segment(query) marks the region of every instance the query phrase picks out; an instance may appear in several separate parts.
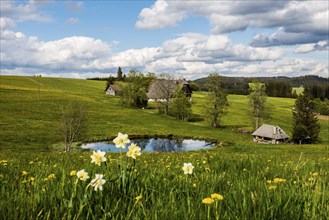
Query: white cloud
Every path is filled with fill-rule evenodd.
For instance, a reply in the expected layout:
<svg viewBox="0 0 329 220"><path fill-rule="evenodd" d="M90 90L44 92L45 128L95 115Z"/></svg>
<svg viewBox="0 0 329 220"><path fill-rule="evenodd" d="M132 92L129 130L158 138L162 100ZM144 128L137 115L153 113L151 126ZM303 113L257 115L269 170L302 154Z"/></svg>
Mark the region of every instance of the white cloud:
<svg viewBox="0 0 329 220"><path fill-rule="evenodd" d="M38 11L38 8L44 5L48 4L49 1L44 0L46 1L29 1L25 3L13 1L1 1L0 13L2 17L10 18L16 21L16 22L29 21L48 22L46 23L53 22L53 18L47 15L43 14Z"/></svg>
<svg viewBox="0 0 329 220"><path fill-rule="evenodd" d="M242 31L248 28L277 28L278 30L275 36L270 36L266 33L261 33L255 36L251 44L253 46L258 46L262 47L282 45L289 45L309 43L314 43L328 38L329 24L329 6L326 1L225 1L172 1L158 0L149 8L144 8L139 15L139 19L136 23L137 28L149 29L164 28L176 25L176 23L189 16L203 16L207 18L211 25L211 34L223 34L238 31Z"/></svg>
<svg viewBox="0 0 329 220"><path fill-rule="evenodd" d="M318 43L306 44L300 46L293 51L296 53L307 53L317 51L329 50L329 46L328 41L319 41Z"/></svg>
<svg viewBox="0 0 329 220"><path fill-rule="evenodd" d="M185 12L183 11L172 10L168 10L168 6L169 6L168 2L164 1L161 0L161 1L154 2L156 3L150 8L146 8L142 10L139 16L139 20L135 23L137 28L148 29L155 29L167 27L175 25L178 21L182 20L185 16Z"/></svg>

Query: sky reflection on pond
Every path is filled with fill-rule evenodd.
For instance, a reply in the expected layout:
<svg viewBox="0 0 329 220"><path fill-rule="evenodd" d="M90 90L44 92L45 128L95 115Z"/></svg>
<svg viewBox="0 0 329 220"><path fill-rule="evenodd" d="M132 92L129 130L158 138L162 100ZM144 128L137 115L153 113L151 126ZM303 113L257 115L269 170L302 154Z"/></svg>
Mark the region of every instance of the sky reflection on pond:
<svg viewBox="0 0 329 220"><path fill-rule="evenodd" d="M131 140L131 143L127 145L125 149L122 149L122 151L127 151L130 144L133 143L142 148L142 152L164 152L187 151L191 151L203 149L209 149L215 146L217 144L213 142L208 142L203 140L181 139L172 139L154 138L149 139L135 139ZM92 143L88 143L81 146L83 149L98 150L109 152L120 152L120 149L116 148L114 142L96 142Z"/></svg>

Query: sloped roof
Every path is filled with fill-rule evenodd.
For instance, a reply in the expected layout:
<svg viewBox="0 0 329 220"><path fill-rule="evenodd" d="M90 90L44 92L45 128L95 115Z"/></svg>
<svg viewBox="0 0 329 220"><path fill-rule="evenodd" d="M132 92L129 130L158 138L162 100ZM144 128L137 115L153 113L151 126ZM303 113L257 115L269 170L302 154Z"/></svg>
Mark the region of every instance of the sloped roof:
<svg viewBox="0 0 329 220"><path fill-rule="evenodd" d="M118 92L122 91L122 87L119 85L114 85L112 84L108 86L105 91L108 91L110 89L116 92Z"/></svg>
<svg viewBox="0 0 329 220"><path fill-rule="evenodd" d="M188 82L184 80L169 80L161 79L157 79L153 81L149 87L148 91L147 96L149 99L159 99L166 98L167 95L171 95L174 94L176 87L182 88L185 86L183 85L188 85Z"/></svg>
<svg viewBox="0 0 329 220"><path fill-rule="evenodd" d="M260 127L254 132L251 134L254 136L264 137L272 139L277 139L275 140L282 139L286 139L290 137L278 126L272 125L264 124Z"/></svg>

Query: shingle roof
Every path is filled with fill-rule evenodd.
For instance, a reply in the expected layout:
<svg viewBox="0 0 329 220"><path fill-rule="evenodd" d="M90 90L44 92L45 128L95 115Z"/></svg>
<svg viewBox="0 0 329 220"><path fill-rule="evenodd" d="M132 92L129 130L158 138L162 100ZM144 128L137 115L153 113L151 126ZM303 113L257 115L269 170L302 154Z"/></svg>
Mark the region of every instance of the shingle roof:
<svg viewBox="0 0 329 220"><path fill-rule="evenodd" d="M176 87L184 88L182 87L187 84L188 86L188 82L184 80L172 80L158 79L153 81L148 90L147 97L150 99L159 99L166 98L168 94L170 97L173 93L174 94Z"/></svg>
<svg viewBox="0 0 329 220"><path fill-rule="evenodd" d="M275 140L282 139L286 139L290 137L278 126L271 125L265 124L264 124L260 127L254 132L251 134L254 136L264 137L272 139L277 139Z"/></svg>

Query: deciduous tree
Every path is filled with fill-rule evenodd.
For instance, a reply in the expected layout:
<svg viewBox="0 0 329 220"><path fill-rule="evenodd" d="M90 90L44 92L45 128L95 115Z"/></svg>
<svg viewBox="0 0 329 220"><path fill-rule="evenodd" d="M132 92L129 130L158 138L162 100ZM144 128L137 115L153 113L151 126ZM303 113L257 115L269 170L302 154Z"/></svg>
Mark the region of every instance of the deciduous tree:
<svg viewBox="0 0 329 220"><path fill-rule="evenodd" d="M216 128L220 126L220 122L222 115L226 114L227 112L228 103L227 96L228 95L224 84L222 76L218 74L210 74L207 78L207 84L208 92L205 110L206 110L205 116L206 118L209 122L211 126Z"/></svg>
<svg viewBox="0 0 329 220"><path fill-rule="evenodd" d="M71 150L71 145L72 147L73 142L84 137L86 135L87 129L87 112L88 114L87 108L83 103L77 102L73 102L65 106L64 105L61 109L62 113L60 130L63 136L64 140L65 146L64 150L67 152Z"/></svg>
<svg viewBox="0 0 329 220"><path fill-rule="evenodd" d="M249 102L250 112L250 113L252 120L253 127L255 130L259 128L260 124L264 118L268 117L268 111L265 104L267 99L267 97L265 91L265 85L256 81L254 81L250 86Z"/></svg>

